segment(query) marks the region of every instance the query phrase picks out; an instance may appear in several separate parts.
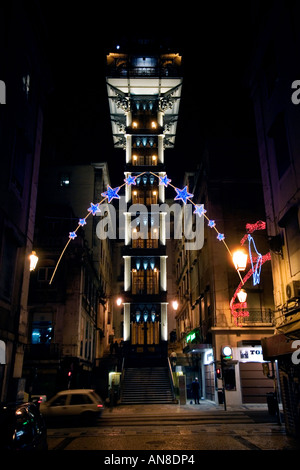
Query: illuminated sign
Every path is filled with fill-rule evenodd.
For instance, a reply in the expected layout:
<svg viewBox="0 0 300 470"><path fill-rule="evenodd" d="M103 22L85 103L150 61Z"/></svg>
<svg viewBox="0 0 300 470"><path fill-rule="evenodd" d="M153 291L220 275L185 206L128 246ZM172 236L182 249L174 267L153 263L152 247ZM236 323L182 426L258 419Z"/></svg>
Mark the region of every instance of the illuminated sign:
<svg viewBox="0 0 300 470"><path fill-rule="evenodd" d="M223 346L222 349L222 355L223 359L232 359L233 355L233 352L231 347L229 346Z"/></svg>
<svg viewBox="0 0 300 470"><path fill-rule="evenodd" d="M242 347L238 348L239 352L239 358L241 362L264 362L263 355L262 347L258 345L257 346L249 347Z"/></svg>
<svg viewBox="0 0 300 470"><path fill-rule="evenodd" d="M188 335L187 335L186 340L187 344L189 342L191 342L196 338L196 334L197 333L193 332L191 333Z"/></svg>

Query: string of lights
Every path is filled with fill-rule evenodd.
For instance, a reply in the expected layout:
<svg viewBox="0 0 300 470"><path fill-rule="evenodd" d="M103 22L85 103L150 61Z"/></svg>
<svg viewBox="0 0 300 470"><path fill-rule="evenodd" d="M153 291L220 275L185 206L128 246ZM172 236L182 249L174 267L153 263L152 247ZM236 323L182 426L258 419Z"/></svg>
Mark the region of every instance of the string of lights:
<svg viewBox="0 0 300 470"><path fill-rule="evenodd" d="M99 212L101 212L100 206L105 200L109 203L114 199L120 199L119 192L122 187L126 186L136 185L137 178L139 178L147 172L143 172L135 176L130 175L125 179L123 184L115 188L108 185L106 191L100 194L104 197L100 202L96 203L91 202L90 206L87 210L88 212L84 218L80 218L77 226L75 230L69 233L69 238L58 260L49 283L51 286L58 267L65 252L70 242L77 237L77 231L86 224L86 220L91 214L94 216ZM188 192L188 187L186 186L182 189L179 188L173 185L167 175L160 176L155 173L150 171L149 173L159 179L159 184L166 186L164 187L170 186L175 190L176 194L174 198L175 201L180 200L186 205L188 200L193 205L195 209L193 213L198 216L206 218L208 227L214 229L217 234L217 240L222 242L232 258L232 254L225 240L225 235L218 231L215 220L209 218L206 214L207 212L203 204L199 205L192 201L194 195ZM237 272L243 285L244 282L238 269Z"/></svg>

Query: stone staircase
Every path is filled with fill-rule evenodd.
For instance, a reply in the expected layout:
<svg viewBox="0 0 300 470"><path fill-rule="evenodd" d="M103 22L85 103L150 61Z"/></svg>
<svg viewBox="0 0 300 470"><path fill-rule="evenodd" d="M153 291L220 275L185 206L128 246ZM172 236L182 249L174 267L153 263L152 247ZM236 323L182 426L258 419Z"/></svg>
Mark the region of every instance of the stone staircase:
<svg viewBox="0 0 300 470"><path fill-rule="evenodd" d="M169 404L176 403L176 400L174 396L167 367L129 367L125 369L124 377L122 382L121 403L134 405L135 404Z"/></svg>

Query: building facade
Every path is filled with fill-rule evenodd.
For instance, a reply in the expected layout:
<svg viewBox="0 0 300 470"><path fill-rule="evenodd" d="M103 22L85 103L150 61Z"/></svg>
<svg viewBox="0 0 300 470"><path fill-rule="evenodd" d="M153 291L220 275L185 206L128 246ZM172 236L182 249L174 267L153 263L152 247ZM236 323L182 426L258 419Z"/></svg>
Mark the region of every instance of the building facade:
<svg viewBox="0 0 300 470"><path fill-rule="evenodd" d="M147 44L142 44L140 51L138 42L134 47L134 51L118 49L107 56L107 87L111 118L114 146L125 150L125 209L121 215L124 219L124 237L125 245L123 251L124 271L123 314L123 337L127 360L135 363L167 357L168 328L167 297L167 278L166 229L165 213L159 207L165 203L165 186L161 180L166 174L164 164L164 150L174 146L182 82L180 75L181 58L179 54L161 53L149 49Z"/></svg>
<svg viewBox="0 0 300 470"><path fill-rule="evenodd" d="M266 230L252 230L256 222L264 219L263 199L256 148L253 142L243 140L222 138L207 141L197 172L185 174L185 183L193 194L195 203L203 205L207 218L204 224L204 246L198 250L186 250L187 241L184 237L176 242L175 262L176 268L178 308L176 313L177 335L181 349L177 353L177 371L186 375L187 392L189 397L190 386L195 377L199 378L203 398L222 403L225 397L227 405L239 405L243 403L266 403L266 394L274 389L273 381L264 376L262 366L263 361L261 339L273 334L273 303L271 270L269 258L261 267L259 282L253 282L249 245L247 236L251 233L252 239L258 251L265 257L269 252ZM242 248L248 256L248 263L239 277L231 257L236 250ZM243 175L236 161L242 152L244 157L251 159L252 164ZM222 351L225 346L231 346L232 356L226 365L222 364ZM242 286L247 293L246 303L237 303L236 294ZM226 245L218 239L214 227L225 236ZM255 253L251 245L252 257Z"/></svg>
<svg viewBox="0 0 300 470"><path fill-rule="evenodd" d="M101 360L109 351L110 341L113 335L113 313L112 284L113 273L111 239L99 237L97 227L101 219L100 210L85 220L89 204L98 202L102 199L101 194L110 182L106 163L97 163L89 165L72 165L48 166L41 171L37 220L34 243L39 260L36 270L31 274L29 305L29 334L25 357L24 370L28 385L27 392L51 395L60 389L71 387L88 387L102 384L99 390L104 397L106 393L105 382L107 375L105 370L101 376L100 366ZM69 236L76 228L80 220L82 225L71 240ZM63 253L64 246L67 240L70 242ZM63 255L58 265L61 253Z"/></svg>
<svg viewBox="0 0 300 470"><path fill-rule="evenodd" d="M297 435L300 431L299 387L300 373L297 351L297 342L300 336L300 234L299 226L300 202L300 164L299 151L300 145L298 129L300 116L299 99L299 64L294 58L299 54L300 38L295 19L299 13L299 5L295 2L276 1L264 6L263 16L264 22L260 21L262 13L259 2L252 2L253 14L253 29L255 33L255 45L248 78L255 115L260 162L263 184L268 236L271 248L271 259L274 295L276 329L274 337L264 339L264 357L278 364L281 394L287 431Z"/></svg>
<svg viewBox="0 0 300 470"><path fill-rule="evenodd" d="M0 342L0 400L13 400L17 397L22 399L24 390L24 381L22 377L24 350L27 340L27 328L28 318L27 301L30 277L29 255L32 253L41 147L43 136L45 104L51 84L46 46L47 36L41 11L35 1L25 7L23 2L14 1L0 5L0 47L1 63L0 68L1 92L5 92L5 103L1 99L0 116L0 148L2 169L0 179Z"/></svg>

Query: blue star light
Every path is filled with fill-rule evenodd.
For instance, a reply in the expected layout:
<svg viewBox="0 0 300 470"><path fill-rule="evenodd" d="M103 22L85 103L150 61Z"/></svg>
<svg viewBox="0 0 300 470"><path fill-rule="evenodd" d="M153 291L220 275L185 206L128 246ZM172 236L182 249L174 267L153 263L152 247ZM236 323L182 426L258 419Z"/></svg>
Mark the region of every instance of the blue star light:
<svg viewBox="0 0 300 470"><path fill-rule="evenodd" d="M208 225L210 228L214 228L215 226L216 225L214 220L209 220Z"/></svg>
<svg viewBox="0 0 300 470"><path fill-rule="evenodd" d="M94 216L99 209L99 205L98 203L96 204L91 203L91 205L89 209L88 207L88 211L92 213L93 215Z"/></svg>
<svg viewBox="0 0 300 470"><path fill-rule="evenodd" d="M193 194L189 193L188 194L187 187L186 185L183 189L175 188L175 190L177 194L174 200L182 200L186 205L188 199L191 197L193 197Z"/></svg>
<svg viewBox="0 0 300 470"><path fill-rule="evenodd" d="M73 231L74 232L69 232L69 238L72 240L76 238L77 236L77 234Z"/></svg>
<svg viewBox="0 0 300 470"><path fill-rule="evenodd" d="M120 196L118 194L119 189L120 191L120 187L115 188L111 188L108 184L107 189L107 191L103 193L101 193L102 196L108 198L108 202L110 203L112 199L117 198L115 199L120 199Z"/></svg>
<svg viewBox="0 0 300 470"><path fill-rule="evenodd" d="M124 178L125 183L130 186L131 185L136 185L136 177L134 177L130 175L125 179Z"/></svg>
<svg viewBox="0 0 300 470"><path fill-rule="evenodd" d="M82 226L86 225L86 221L85 218L83 218L79 219L79 222L78 222L80 226Z"/></svg>
<svg viewBox="0 0 300 470"><path fill-rule="evenodd" d="M196 214L200 216L200 217L207 212L204 208L204 207L203 203L202 205L196 205L195 208L194 214Z"/></svg>
<svg viewBox="0 0 300 470"><path fill-rule="evenodd" d="M172 180L168 178L166 174L165 176L161 177L159 177L159 181L160 179L159 183L160 185L164 185L166 188L168 185L171 181Z"/></svg>
<svg viewBox="0 0 300 470"><path fill-rule="evenodd" d="M223 241L225 238L224 234L218 233L217 239L220 241Z"/></svg>

